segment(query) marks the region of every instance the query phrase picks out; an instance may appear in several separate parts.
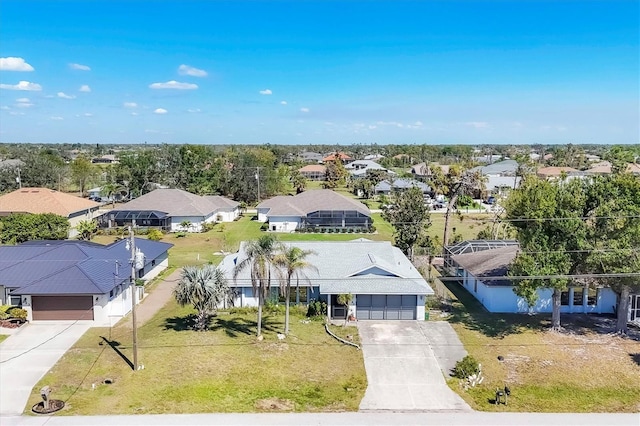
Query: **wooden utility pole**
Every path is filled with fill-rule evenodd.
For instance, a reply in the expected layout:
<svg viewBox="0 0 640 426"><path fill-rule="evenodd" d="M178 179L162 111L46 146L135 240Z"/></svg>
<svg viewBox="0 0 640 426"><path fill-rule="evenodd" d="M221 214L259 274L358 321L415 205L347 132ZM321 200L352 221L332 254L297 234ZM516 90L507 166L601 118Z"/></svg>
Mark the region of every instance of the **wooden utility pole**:
<svg viewBox="0 0 640 426"><path fill-rule="evenodd" d="M257 181L257 199L258 205L260 202L260 167L256 167L257 171L255 176Z"/></svg>

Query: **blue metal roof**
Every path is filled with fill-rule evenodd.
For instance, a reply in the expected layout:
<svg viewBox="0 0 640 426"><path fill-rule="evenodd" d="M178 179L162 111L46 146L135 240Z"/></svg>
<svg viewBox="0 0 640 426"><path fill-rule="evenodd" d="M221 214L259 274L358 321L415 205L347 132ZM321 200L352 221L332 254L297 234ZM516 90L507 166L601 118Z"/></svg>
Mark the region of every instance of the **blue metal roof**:
<svg viewBox="0 0 640 426"><path fill-rule="evenodd" d="M130 253L126 248L126 240L121 240L106 246L92 243L68 241L45 241L31 242L17 246L0 246L0 285L14 289L11 294L51 295L56 294L106 294L122 282L130 279ZM166 253L172 244L136 238L136 245L144 254L147 263Z"/></svg>

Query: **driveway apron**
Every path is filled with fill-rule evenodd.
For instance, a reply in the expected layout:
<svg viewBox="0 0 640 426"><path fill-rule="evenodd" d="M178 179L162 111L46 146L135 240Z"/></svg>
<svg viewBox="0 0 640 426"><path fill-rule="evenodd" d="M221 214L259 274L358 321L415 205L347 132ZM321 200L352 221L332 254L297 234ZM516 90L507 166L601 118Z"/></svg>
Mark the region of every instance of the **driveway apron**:
<svg viewBox="0 0 640 426"><path fill-rule="evenodd" d="M61 357L90 327L90 323L67 321L48 321L24 325L15 333L0 344L0 416L12 415L22 413L24 409L32 389L45 374ZM55 389L53 394L55 398Z"/></svg>
<svg viewBox="0 0 640 426"><path fill-rule="evenodd" d="M436 410L469 411L470 407L447 386L441 368L426 336L417 321L360 321L358 325L361 339L368 384L365 395L360 404L360 410Z"/></svg>

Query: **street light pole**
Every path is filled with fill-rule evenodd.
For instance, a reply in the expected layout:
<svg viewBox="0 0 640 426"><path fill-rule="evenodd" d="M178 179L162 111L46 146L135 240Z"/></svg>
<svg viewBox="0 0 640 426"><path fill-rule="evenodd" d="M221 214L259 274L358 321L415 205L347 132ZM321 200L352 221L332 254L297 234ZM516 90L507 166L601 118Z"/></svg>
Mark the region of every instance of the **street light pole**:
<svg viewBox="0 0 640 426"><path fill-rule="evenodd" d="M129 230L131 258L130 257L131 269L132 311L133 346L133 370L136 371L138 367L137 338L136 304L137 295L136 280L136 253L134 233L133 229L130 225L127 230Z"/></svg>

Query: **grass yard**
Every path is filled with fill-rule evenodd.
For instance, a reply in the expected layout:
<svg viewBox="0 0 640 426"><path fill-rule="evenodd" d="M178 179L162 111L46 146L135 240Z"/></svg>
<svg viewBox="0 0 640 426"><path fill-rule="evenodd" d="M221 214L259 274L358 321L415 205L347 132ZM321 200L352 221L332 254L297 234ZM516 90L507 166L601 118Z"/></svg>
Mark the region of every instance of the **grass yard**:
<svg viewBox="0 0 640 426"><path fill-rule="evenodd" d="M54 389L55 398L65 400L66 406L61 415L227 412L286 411L356 411L366 388L366 376L361 352L352 347L341 344L327 334L321 321L301 322L306 318L299 313L292 316L290 337L280 342L275 334L283 329L283 315L267 315L264 320L264 341L258 342L255 337L256 315L222 312L211 321L209 332L196 332L187 328L187 317L194 311L190 308L181 308L172 300L152 319L139 329L139 360L146 368L134 373L114 348L107 344L107 340L126 357L131 358L131 333L125 322L113 328L91 328L61 359L34 388L28 407L40 400L39 389L46 384ZM334 327L335 332L352 334L357 342L357 329ZM102 384L106 378L112 379L113 385Z"/></svg>
<svg viewBox="0 0 640 426"><path fill-rule="evenodd" d="M460 215L452 214L450 241L452 241L454 234L459 234L463 240L477 239L478 232L487 226L492 217L490 214L464 214ZM430 213L431 225L427 232L430 235L438 238L438 241L442 241L444 231L445 213Z"/></svg>
<svg viewBox="0 0 640 426"><path fill-rule="evenodd" d="M10 336L8 335L0 334L0 343L7 339Z"/></svg>
<svg viewBox="0 0 640 426"><path fill-rule="evenodd" d="M482 384L468 391L461 389L458 379L451 379L450 384L475 410L492 411L536 412L640 412L640 331L635 330L631 338L620 338L612 333L614 318L577 315L562 315L562 321L566 331L559 333L549 331L550 315L490 314L464 289L454 283L446 283L447 288L454 294L452 312L448 319L458 334L467 351L481 363L485 378ZM496 387L510 386L512 394L506 406L493 404ZM504 361L498 361L498 356L504 357Z"/></svg>

